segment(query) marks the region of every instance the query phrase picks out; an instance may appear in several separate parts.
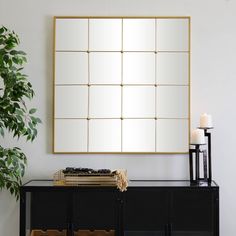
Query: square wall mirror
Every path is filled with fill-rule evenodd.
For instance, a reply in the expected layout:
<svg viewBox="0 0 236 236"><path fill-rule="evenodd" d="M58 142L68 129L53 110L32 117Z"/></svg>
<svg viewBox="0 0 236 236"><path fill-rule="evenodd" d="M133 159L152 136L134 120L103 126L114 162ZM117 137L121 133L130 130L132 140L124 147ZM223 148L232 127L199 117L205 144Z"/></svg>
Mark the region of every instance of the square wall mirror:
<svg viewBox="0 0 236 236"><path fill-rule="evenodd" d="M53 92L54 96L53 117L54 128L53 133L53 153L59 153L146 153L150 154L163 153L187 153L189 146L190 112L190 17L54 17L54 81Z"/></svg>

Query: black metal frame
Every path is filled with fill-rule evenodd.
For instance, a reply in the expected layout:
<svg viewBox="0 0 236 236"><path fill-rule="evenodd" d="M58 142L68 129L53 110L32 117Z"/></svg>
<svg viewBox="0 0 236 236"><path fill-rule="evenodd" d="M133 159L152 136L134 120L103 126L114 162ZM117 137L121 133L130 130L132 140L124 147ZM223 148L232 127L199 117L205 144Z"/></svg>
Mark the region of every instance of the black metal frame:
<svg viewBox="0 0 236 236"><path fill-rule="evenodd" d="M20 236L25 236L26 226L26 193L25 189L21 187L20 190L20 230L19 230L20 232Z"/></svg>
<svg viewBox="0 0 236 236"><path fill-rule="evenodd" d="M219 188L214 181L203 186L200 184L191 184L188 180L182 182L190 183L188 186L184 186L178 185L178 181L163 181L163 184L160 186L155 186L151 187L152 183L159 182L157 181L147 181L150 183L150 187L145 187L140 184L140 186L135 185L128 188L128 191L136 190L141 191L145 189L156 189L168 192L168 194L172 194L173 191L187 192L192 190L196 190L196 193L204 191L211 191L214 197L212 206L214 210L213 211L214 232L212 232L212 235L219 236ZM78 191L85 191L91 194L91 188L94 191L101 191L101 187L73 187L53 186L31 186L27 185L21 187L20 194L20 236L25 236L26 226L26 200L28 192L45 192L45 193L53 191L64 192L68 192L70 197L68 200L69 207L69 211L73 212L73 202L71 198L73 194ZM124 223L125 217L124 213L125 203L124 205L126 193L119 192L116 188L112 187L102 187L103 190L112 191L116 191L116 203L117 201L115 212L116 225L115 232L115 236L124 236ZM170 217L164 226L163 224L163 234L166 236L172 236L172 223ZM72 217L67 224L67 236L73 236L73 226L74 228ZM172 207L169 203L168 210L168 215L171 216ZM172 195L168 195L170 196L169 202L173 201L172 200ZM169 182L173 184L173 186L168 186ZM139 213L137 211L137 218Z"/></svg>
<svg viewBox="0 0 236 236"><path fill-rule="evenodd" d="M201 182L202 181L210 183L212 180L212 167L211 148L211 133L207 131L214 128L205 128L199 127L199 129L203 129L204 131L204 135L207 139L207 151L205 150L201 150L201 146L206 144L189 144L195 147L194 148L190 148L189 151L189 165L190 177L190 181L193 183ZM202 153L203 163L203 170L204 176L200 178L200 161L201 155ZM194 170L193 165L194 153L195 155L195 178L194 175Z"/></svg>

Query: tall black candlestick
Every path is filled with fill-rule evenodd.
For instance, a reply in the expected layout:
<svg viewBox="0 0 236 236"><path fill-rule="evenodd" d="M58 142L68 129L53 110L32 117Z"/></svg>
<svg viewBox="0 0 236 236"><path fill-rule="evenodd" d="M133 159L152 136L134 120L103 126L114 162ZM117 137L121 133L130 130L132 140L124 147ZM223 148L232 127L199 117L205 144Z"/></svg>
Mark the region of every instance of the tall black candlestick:
<svg viewBox="0 0 236 236"><path fill-rule="evenodd" d="M212 180L212 169L211 154L211 134L212 133L208 132L208 128L205 128L204 131L204 133L208 140L208 176L209 174L208 179L208 181L211 182Z"/></svg>

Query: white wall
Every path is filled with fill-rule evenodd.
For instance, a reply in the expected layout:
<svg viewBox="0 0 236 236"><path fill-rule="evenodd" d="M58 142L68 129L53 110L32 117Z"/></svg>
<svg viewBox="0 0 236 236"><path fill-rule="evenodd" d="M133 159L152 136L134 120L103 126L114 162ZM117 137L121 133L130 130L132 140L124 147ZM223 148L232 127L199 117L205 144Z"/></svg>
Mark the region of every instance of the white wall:
<svg viewBox="0 0 236 236"><path fill-rule="evenodd" d="M10 138L1 141L5 146L20 145L28 156L28 168L25 179L40 178L51 178L54 171L67 166L86 166L94 168L126 168L130 178L163 179L188 179L188 161L187 156L144 155L140 156L136 155L56 155L51 154L52 136L52 71L53 23L52 16L57 15L98 16L171 16L187 15L192 17L192 126L197 127L199 115L205 111L213 114L215 129L213 133L213 176L220 186L220 194L221 236L231 236L235 235L236 206L235 202L236 194L235 180L236 176L235 167L236 150L234 145L236 140L233 136L236 129L236 112L234 102L236 98L236 30L235 26L236 18L236 1L230 0L90 0L0 0L0 23L16 31L20 35L22 48L27 52L29 61L26 70L36 92L36 96L31 105L38 107L39 115L43 121L43 125L39 129L39 136L33 144L22 141L18 143ZM5 191L1 191L0 196L0 236L17 236L19 225L19 204Z"/></svg>

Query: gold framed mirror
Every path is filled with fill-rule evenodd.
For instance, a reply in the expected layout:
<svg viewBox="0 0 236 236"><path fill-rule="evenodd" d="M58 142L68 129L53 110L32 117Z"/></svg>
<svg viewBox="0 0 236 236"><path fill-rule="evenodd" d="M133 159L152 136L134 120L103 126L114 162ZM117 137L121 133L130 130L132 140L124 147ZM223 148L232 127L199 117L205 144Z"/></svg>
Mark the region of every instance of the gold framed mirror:
<svg viewBox="0 0 236 236"><path fill-rule="evenodd" d="M54 17L54 76L53 97L54 101L53 110L53 153L148 153L152 154L161 153L188 153L189 145L190 113L190 17Z"/></svg>

